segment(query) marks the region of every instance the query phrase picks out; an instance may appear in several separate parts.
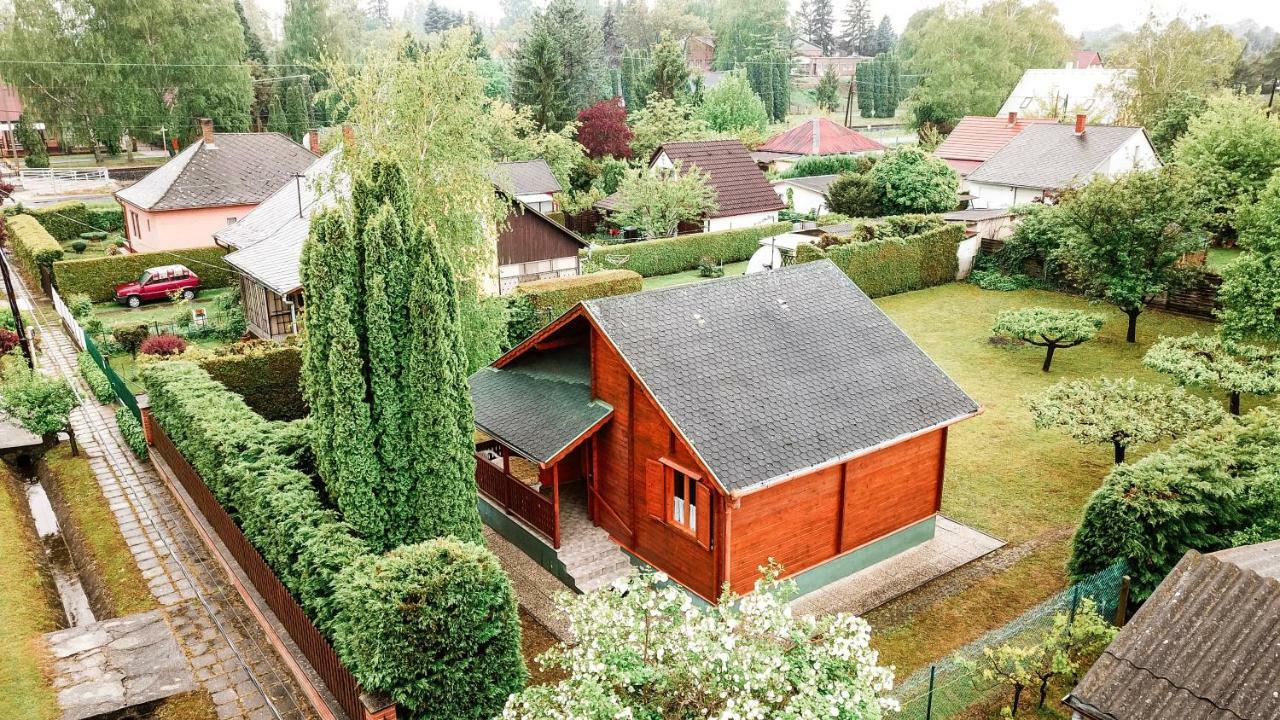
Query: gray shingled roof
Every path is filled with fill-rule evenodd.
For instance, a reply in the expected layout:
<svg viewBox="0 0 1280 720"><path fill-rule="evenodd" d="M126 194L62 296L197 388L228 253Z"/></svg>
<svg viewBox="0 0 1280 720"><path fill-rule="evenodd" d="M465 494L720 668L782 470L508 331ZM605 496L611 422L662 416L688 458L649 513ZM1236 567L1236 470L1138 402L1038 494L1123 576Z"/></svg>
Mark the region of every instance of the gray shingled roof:
<svg viewBox="0 0 1280 720"><path fill-rule="evenodd" d="M560 193L562 189L545 160L541 158L529 161L498 163L491 173L491 179L500 190L519 196L527 195Z"/></svg>
<svg viewBox="0 0 1280 720"><path fill-rule="evenodd" d="M1280 569L1280 540L1203 555L1190 551L1170 573L1066 699L1066 703L1087 717L1111 720L1144 720L1155 718L1210 720L1274 720L1280 717Z"/></svg>
<svg viewBox="0 0 1280 720"><path fill-rule="evenodd" d="M809 176L781 179L774 182L774 186L787 184L794 185L821 194L825 194L830 186L839 176L838 173L829 175Z"/></svg>
<svg viewBox="0 0 1280 720"><path fill-rule="evenodd" d="M216 133L212 145L199 140L135 184L115 194L118 198L140 208L157 211L237 205L258 204L267 198L296 173L302 172L317 158L305 148L280 133Z"/></svg>
<svg viewBox="0 0 1280 720"><path fill-rule="evenodd" d="M977 412L979 407L850 280L828 260L768 272L629 295L589 300L582 304L653 395L719 483L729 492L744 491Z"/></svg>
<svg viewBox="0 0 1280 720"><path fill-rule="evenodd" d="M1029 126L969 174L967 180L971 182L1041 189L1059 189L1087 180L1128 140L1144 130L1134 127L1090 125L1082 135L1076 136L1073 126L1058 124L1034 124Z"/></svg>
<svg viewBox="0 0 1280 720"><path fill-rule="evenodd" d="M501 369L490 367L482 368L469 378L477 426L524 456L541 463L548 462L612 412L612 406L592 398L588 352L586 348L571 347L558 350L525 354Z"/></svg>

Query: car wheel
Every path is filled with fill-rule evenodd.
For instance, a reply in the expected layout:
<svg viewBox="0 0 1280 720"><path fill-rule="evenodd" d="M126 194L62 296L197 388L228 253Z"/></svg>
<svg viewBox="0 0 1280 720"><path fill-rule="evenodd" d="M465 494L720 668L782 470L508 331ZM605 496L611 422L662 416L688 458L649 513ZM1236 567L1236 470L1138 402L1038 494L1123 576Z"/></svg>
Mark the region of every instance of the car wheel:
<svg viewBox="0 0 1280 720"><path fill-rule="evenodd" d="M195 290L189 288L184 290L182 294L182 298L189 301L195 298L196 294Z"/></svg>
<svg viewBox="0 0 1280 720"><path fill-rule="evenodd" d="M142 302L139 296L134 295L128 297L127 302L127 306L131 308L137 308L141 306Z"/></svg>

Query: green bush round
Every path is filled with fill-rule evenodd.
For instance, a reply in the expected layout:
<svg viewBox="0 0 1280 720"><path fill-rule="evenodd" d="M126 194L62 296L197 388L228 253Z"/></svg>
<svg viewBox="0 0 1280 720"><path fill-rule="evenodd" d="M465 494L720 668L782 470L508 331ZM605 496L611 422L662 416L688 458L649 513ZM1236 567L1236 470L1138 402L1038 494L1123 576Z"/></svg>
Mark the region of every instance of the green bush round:
<svg viewBox="0 0 1280 720"><path fill-rule="evenodd" d="M83 240L77 240L73 242L72 241L71 246L72 250L77 254L82 254L87 248L87 242Z"/></svg>
<svg viewBox="0 0 1280 720"><path fill-rule="evenodd" d="M338 581L337 597L340 613L335 634L335 648L364 688L386 693L410 711L410 717L426 720L487 720L499 715L508 696L522 688L528 675L521 654L521 635L515 595L495 557L484 547L447 537L398 548L381 557L365 556L343 571Z"/></svg>

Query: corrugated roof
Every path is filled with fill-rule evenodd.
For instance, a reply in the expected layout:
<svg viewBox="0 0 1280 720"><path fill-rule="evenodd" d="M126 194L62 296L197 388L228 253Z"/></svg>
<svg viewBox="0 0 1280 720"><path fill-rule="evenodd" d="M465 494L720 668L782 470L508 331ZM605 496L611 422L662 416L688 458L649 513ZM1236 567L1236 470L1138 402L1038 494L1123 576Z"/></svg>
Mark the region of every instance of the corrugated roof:
<svg viewBox="0 0 1280 720"><path fill-rule="evenodd" d="M833 263L821 261L761 273L635 294L584 301L583 306L642 381L723 488L730 492L745 491L978 412L978 406Z"/></svg>
<svg viewBox="0 0 1280 720"><path fill-rule="evenodd" d="M1190 551L1170 573L1066 699L1066 703L1088 717L1109 720L1146 720L1156 718L1207 720L1275 720L1280 717L1280 583L1276 577L1280 540L1206 555Z"/></svg>
<svg viewBox="0 0 1280 720"><path fill-rule="evenodd" d="M258 204L266 199L295 174L302 172L317 159L306 149L280 133L216 133L212 145L201 139L130 187L115 193L119 199L143 209L158 211L236 205Z"/></svg>
<svg viewBox="0 0 1280 720"><path fill-rule="evenodd" d="M497 163L490 176L495 185L505 193L516 195L552 194L561 192L562 188L543 158L527 161Z"/></svg>
<svg viewBox="0 0 1280 720"><path fill-rule="evenodd" d="M713 218L753 213L768 212L783 209L785 205L774 191L740 140L708 140L665 143L654 153L655 159L664 153L674 163L684 168L695 166L708 176L708 182L715 191L718 205L717 211L709 216Z"/></svg>
<svg viewBox="0 0 1280 720"><path fill-rule="evenodd" d="M524 456L541 463L547 463L613 412L607 403L591 398L589 350L583 347L567 347L554 350L527 353L501 369L486 366L471 376L469 382L478 427Z"/></svg>
<svg viewBox="0 0 1280 720"><path fill-rule="evenodd" d="M839 176L838 174L824 175L782 179L774 182L774 186L788 184L803 188L821 194L825 194L830 186Z"/></svg>
<svg viewBox="0 0 1280 720"><path fill-rule="evenodd" d="M1042 124L1029 126L967 176L969 182L1042 189L1060 189L1089 179L1122 145L1136 134L1143 132L1141 128L1121 126L1090 125L1082 135L1076 135L1072 125Z"/></svg>
<svg viewBox="0 0 1280 720"><path fill-rule="evenodd" d="M1033 124L1055 122L1051 120L1035 119L1018 119L1011 125L1007 119L978 116L965 116L956 126L941 145L934 152L935 156L945 161L961 175L967 175L1001 149L1026 128Z"/></svg>
<svg viewBox="0 0 1280 720"><path fill-rule="evenodd" d="M860 153L884 150L883 146L874 140L825 118L815 118L803 122L797 126L772 137L756 149L757 151L786 153L800 155L823 155Z"/></svg>

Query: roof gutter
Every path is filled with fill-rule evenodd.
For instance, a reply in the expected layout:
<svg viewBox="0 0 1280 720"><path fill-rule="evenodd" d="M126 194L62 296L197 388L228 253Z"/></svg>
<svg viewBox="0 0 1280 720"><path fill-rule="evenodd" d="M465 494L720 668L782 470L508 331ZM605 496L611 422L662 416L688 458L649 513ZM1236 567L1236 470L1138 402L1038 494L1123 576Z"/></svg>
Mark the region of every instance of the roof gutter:
<svg viewBox="0 0 1280 720"><path fill-rule="evenodd" d="M919 430L889 439L868 447L853 451L820 463L802 468L774 477L746 489L731 492L729 497L740 498L812 473L859 458L883 449L936 431L984 413L985 407L980 406L977 410L927 427Z"/></svg>

